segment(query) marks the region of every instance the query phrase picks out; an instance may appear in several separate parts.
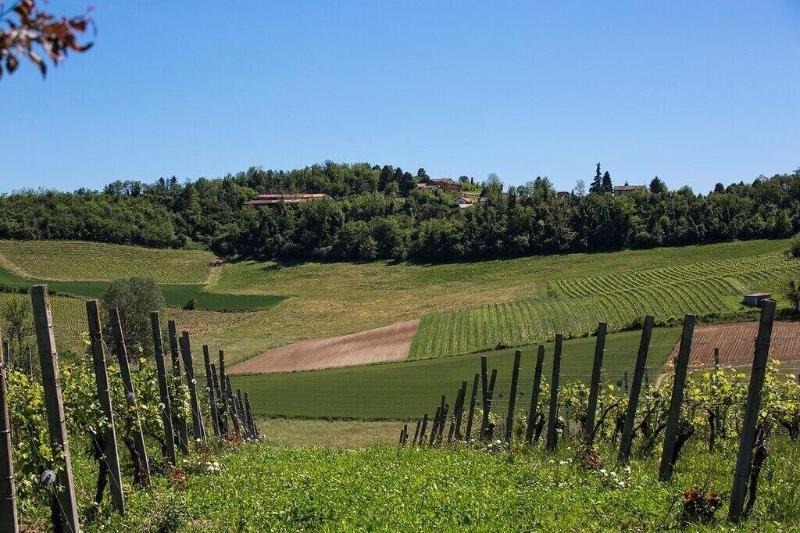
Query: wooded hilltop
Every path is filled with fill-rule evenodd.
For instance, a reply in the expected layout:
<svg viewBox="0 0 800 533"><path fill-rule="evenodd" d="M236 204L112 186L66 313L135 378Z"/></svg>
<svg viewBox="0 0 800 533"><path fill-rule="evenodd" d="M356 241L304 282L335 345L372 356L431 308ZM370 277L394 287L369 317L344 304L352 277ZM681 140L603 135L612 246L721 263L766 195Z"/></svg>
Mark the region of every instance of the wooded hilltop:
<svg viewBox="0 0 800 533"><path fill-rule="evenodd" d="M506 188L494 174L480 182L464 175L457 180L463 192L417 187L431 180L423 168L413 174L391 166L327 163L290 171L251 169L234 175L181 183L174 177L146 184L140 181L115 181L100 191L81 189L71 192L23 190L0 196L0 238L82 240L160 247L205 247L224 257L291 260L357 260L386 259L436 262L584 251L600 251L720 242L741 239L786 237L800 231L800 170L767 178L762 176L749 183L717 184L709 194L697 194L688 187L670 191L661 179L655 177L646 188L623 195L611 192L611 176L598 168L587 190L582 181L569 193L558 193L547 178L538 177L522 186ZM330 198L302 203L255 207L245 203L261 193L325 192ZM461 209L455 200L467 195L474 204Z"/></svg>

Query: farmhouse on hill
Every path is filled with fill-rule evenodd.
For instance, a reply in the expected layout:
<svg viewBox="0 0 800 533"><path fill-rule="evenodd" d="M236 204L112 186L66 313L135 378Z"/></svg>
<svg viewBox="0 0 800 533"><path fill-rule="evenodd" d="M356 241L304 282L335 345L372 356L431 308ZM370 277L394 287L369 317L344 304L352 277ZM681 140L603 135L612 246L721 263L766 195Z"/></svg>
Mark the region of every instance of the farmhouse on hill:
<svg viewBox="0 0 800 533"><path fill-rule="evenodd" d="M246 202L246 204L255 206L279 204L284 203L302 203L315 200L319 200L329 198L328 194L320 193L280 193L276 194L260 194L254 199Z"/></svg>
<svg viewBox="0 0 800 533"><path fill-rule="evenodd" d="M622 196L631 195L639 191L646 191L646 187L643 185L629 185L626 183L625 185L617 186L613 186L613 195L618 196Z"/></svg>

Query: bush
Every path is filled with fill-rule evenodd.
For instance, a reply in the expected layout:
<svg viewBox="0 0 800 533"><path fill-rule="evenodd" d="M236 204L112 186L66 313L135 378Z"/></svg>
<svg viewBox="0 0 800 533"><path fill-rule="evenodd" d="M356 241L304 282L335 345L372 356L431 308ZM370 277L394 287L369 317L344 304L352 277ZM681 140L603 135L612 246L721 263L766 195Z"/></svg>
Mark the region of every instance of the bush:
<svg viewBox="0 0 800 533"><path fill-rule="evenodd" d="M791 239L789 248L787 252L791 257L800 258L800 232Z"/></svg>
<svg viewBox="0 0 800 533"><path fill-rule="evenodd" d="M165 301L160 288L152 278L126 278L114 280L103 296L102 303L106 310L116 307L119 311L122 326L129 354L134 350L142 349L141 351L148 354L152 352L152 338L150 322L150 313L154 311L162 312L165 308ZM111 323L107 319L106 324Z"/></svg>
<svg viewBox="0 0 800 533"><path fill-rule="evenodd" d="M192 297L183 307L184 310L193 310L197 309L198 305L196 298Z"/></svg>

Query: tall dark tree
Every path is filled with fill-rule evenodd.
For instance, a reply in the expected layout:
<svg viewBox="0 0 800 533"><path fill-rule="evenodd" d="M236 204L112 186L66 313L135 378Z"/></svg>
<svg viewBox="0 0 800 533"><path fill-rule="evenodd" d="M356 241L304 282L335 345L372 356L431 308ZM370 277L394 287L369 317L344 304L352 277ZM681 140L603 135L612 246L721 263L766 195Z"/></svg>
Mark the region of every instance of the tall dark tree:
<svg viewBox="0 0 800 533"><path fill-rule="evenodd" d="M590 193L599 193L603 192L602 181L601 164L598 162L596 166L596 170L595 175L590 185L589 190Z"/></svg>
<svg viewBox="0 0 800 533"><path fill-rule="evenodd" d="M651 193L655 194L659 194L666 193L668 189L665 183L657 176L651 180L649 185L649 189Z"/></svg>
<svg viewBox="0 0 800 533"><path fill-rule="evenodd" d="M609 193L613 192L613 186L612 182L611 177L608 171L605 171L602 177L601 187L602 193Z"/></svg>
<svg viewBox="0 0 800 533"><path fill-rule="evenodd" d="M424 168L419 168L416 175L417 179L418 182L422 182L423 183L431 181L429 176Z"/></svg>

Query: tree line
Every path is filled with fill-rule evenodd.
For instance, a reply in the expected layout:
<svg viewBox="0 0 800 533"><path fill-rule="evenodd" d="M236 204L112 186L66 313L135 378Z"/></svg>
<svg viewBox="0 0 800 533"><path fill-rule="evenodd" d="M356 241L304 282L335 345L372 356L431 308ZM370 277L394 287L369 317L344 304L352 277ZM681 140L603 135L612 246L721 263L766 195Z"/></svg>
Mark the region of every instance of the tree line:
<svg viewBox="0 0 800 533"><path fill-rule="evenodd" d="M225 257L290 260L361 260L384 259L436 262L584 251L599 251L708 243L759 238L781 238L800 232L800 171L755 179L752 183L717 184L708 194L698 194L688 187L670 191L660 178L654 178L647 189L627 195L614 195L611 175L597 168L588 193L582 179L571 193L557 192L547 177L538 177L521 186L506 188L495 174L478 183L473 177L461 176L459 182L482 199L466 210L454 202L460 193L418 188L416 183L430 181L424 168L413 173L388 165L324 163L290 171L255 169L214 179L203 178L182 183L173 177L150 183L117 180L100 191L81 189L71 192L23 190L0 196L0 239L71 239L161 247L205 247ZM266 192L323 192L331 198L307 203L252 207L245 201Z"/></svg>

